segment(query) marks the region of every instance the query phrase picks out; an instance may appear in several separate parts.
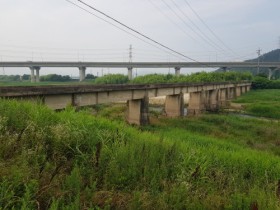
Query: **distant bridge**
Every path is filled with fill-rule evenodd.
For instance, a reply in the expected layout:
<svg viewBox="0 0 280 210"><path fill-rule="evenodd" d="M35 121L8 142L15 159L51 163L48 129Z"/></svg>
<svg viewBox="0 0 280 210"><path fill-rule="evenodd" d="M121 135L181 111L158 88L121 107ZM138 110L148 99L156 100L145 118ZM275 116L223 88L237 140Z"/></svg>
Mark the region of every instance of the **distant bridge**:
<svg viewBox="0 0 280 210"><path fill-rule="evenodd" d="M17 62L15 61L11 62L0 62L0 67L27 67L31 69L31 82L39 82L39 70L43 67L57 67L55 68L64 67L68 68L71 67L75 67L79 69L80 81L84 81L86 73L86 68L90 67L95 68L128 68L128 75L129 79L132 79L132 72L133 68L175 68L175 75L180 75L180 68L222 68L226 70L227 68L242 67L266 67L270 69L270 72L276 69L280 68L280 62L259 62L261 63L255 62L46 62L34 62L30 61L24 62ZM37 71L35 76L34 71Z"/></svg>

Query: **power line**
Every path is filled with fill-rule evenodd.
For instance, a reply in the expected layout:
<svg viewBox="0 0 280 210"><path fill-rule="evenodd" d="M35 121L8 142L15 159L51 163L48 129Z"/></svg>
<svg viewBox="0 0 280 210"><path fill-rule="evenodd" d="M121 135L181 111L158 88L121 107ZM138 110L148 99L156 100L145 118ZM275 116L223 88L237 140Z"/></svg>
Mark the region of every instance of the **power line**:
<svg viewBox="0 0 280 210"><path fill-rule="evenodd" d="M200 16L192 7L188 2L187 0L183 0L188 6L197 17L202 23L210 32L222 45L234 54L236 54L231 48L227 46L219 36L212 30Z"/></svg>
<svg viewBox="0 0 280 210"><path fill-rule="evenodd" d="M128 34L146 43L147 44L152 46L160 50L162 50L171 55L179 58L179 56L177 55L172 54L172 53L162 49L155 45L141 38L126 30L125 30L122 28L108 21L103 18L102 18L91 12L80 6L69 0L64 0L70 3L84 11L96 17L101 20L102 20L107 23L111 25Z"/></svg>
<svg viewBox="0 0 280 210"><path fill-rule="evenodd" d="M193 61L200 63L194 59L179 52L151 38L138 31L127 25L119 21L103 12L88 4L80 0L76 0L78 1L84 5L99 13L113 21L135 33L156 44L178 55ZM67 0L66 0L66 1L70 2Z"/></svg>
<svg viewBox="0 0 280 210"><path fill-rule="evenodd" d="M186 17L190 22L200 33L202 37L203 37L216 47L225 52L226 51L222 48L212 40L201 30L199 26L196 26L198 25L194 23L190 17L189 19L189 17L178 5L174 0L171 0L171 1L184 17Z"/></svg>
<svg viewBox="0 0 280 210"><path fill-rule="evenodd" d="M189 34L178 24L174 21L167 15L163 12L162 11L152 0L148 0L159 12L167 18L170 22L178 27L186 36L190 37L193 41L198 42L198 41Z"/></svg>
<svg viewBox="0 0 280 210"><path fill-rule="evenodd" d="M194 29L194 28L189 25L181 16L177 14L175 10L167 3L165 2L167 1L163 0L162 1L166 6L167 7L171 10L176 17L181 20L184 24L185 25L198 36L206 43L217 49L217 48L214 44L210 42L202 35L195 30Z"/></svg>

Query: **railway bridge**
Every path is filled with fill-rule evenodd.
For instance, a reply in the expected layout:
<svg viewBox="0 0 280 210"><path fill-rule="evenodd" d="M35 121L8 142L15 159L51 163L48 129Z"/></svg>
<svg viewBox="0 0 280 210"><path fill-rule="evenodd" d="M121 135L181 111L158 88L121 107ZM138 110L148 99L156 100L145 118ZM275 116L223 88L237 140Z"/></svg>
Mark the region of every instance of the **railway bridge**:
<svg viewBox="0 0 280 210"><path fill-rule="evenodd" d="M167 117L180 117L184 115L184 94L190 94L190 97L187 109L187 115L198 115L206 110L215 111L223 107L227 106L229 100L233 99L250 90L252 83L244 81L234 83L230 82L214 83L190 83L168 84L129 85L87 85L65 86L24 86L0 87L0 98L15 98L21 100L28 100L42 103L55 110L63 109L69 105L80 107L123 101L127 101L127 122L131 124L144 125L149 123L149 98L162 96L166 96L164 111Z"/></svg>
<svg viewBox="0 0 280 210"><path fill-rule="evenodd" d="M25 67L30 68L31 72L31 82L40 82L40 70L45 67L52 68L68 68L73 67L79 69L79 77L80 81L84 81L86 74L86 69L91 67L92 68L126 68L128 71L128 77L131 81L133 73L132 74L133 68L148 68L152 69L169 68L174 68L176 75L180 75L180 70L183 68L221 68L225 70L225 72L228 68L241 67L252 67L257 68L262 67L266 67L269 69L269 73L270 77L274 71L280 68L280 62L260 62L262 63L254 62L54 62L50 61L42 62L31 62L33 61L21 62L14 61L12 62L0 62L0 67L13 67L20 68Z"/></svg>

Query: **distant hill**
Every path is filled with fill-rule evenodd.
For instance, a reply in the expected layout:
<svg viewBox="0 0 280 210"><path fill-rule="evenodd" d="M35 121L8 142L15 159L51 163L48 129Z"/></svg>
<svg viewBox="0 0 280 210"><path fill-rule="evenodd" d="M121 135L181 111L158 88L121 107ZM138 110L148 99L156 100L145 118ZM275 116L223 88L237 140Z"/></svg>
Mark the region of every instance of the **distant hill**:
<svg viewBox="0 0 280 210"><path fill-rule="evenodd" d="M274 50L273 50L260 56L260 63L263 62L280 62L280 49L276 49ZM246 72L252 72L254 76L255 75L257 74L257 68L251 68L247 67L249 68L233 68L229 70L231 71ZM266 68L260 68L260 74L267 75L268 75L268 69ZM275 78L280 78L280 71L276 71L273 76ZM254 59L246 60L243 62L257 62L258 60L258 58L254 58ZM217 71L223 71L222 69L218 69Z"/></svg>

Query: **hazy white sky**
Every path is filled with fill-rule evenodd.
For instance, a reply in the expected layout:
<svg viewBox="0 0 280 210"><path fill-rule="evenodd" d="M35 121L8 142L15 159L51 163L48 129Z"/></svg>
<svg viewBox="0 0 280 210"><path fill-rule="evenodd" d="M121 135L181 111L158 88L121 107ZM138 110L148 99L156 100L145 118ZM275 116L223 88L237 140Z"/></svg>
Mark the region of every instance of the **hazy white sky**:
<svg viewBox="0 0 280 210"><path fill-rule="evenodd" d="M256 57L256 50L260 47L263 53L278 48L279 44L280 29L279 25L280 15L279 11L280 5L280 0L139 0L83 0L87 3L161 43L194 59L201 61L229 61L242 60ZM99 19L64 0L0 0L0 59L7 61L15 60L20 61L32 60L39 61L128 61L129 45L133 46L133 61L187 61L182 58L170 54L146 43ZM42 74L51 73L69 74L78 75L78 69L61 69L58 73L56 69L41 70ZM217 37L210 32L190 8L188 4L193 8L203 21L207 24ZM84 6L76 0L71 1L107 20L105 17ZM13 70L9 72L22 74L30 72L26 69ZM89 69L87 73L96 73L102 69ZM103 69L105 73L114 73L114 69ZM164 70L164 74L170 70Z"/></svg>

